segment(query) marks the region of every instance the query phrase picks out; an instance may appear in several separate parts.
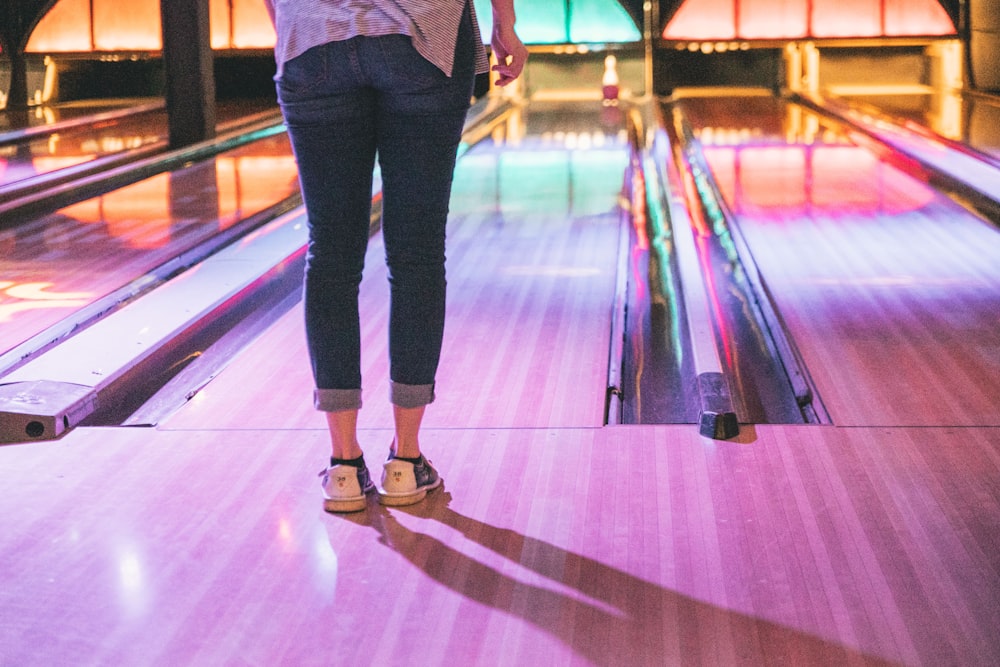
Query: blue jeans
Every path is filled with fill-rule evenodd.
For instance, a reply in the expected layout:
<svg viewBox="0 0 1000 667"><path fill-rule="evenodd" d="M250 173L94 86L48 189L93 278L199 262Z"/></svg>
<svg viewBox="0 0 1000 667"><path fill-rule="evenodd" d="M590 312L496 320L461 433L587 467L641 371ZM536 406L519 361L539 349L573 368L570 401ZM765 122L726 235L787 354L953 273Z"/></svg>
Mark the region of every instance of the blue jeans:
<svg viewBox="0 0 1000 667"><path fill-rule="evenodd" d="M377 154L382 175L383 211L382 228L390 287L389 347L391 403L406 408L423 406L434 400L434 382L441 351L445 314L445 229L457 152L475 78L473 30L467 13L459 34L454 71L450 78L418 54L407 36L358 37L313 48L287 63L276 89L298 165L300 184L308 217L309 237L304 286L305 326L316 389L315 406L322 411L339 411L361 408L360 333L358 297L368 239L374 163Z"/></svg>

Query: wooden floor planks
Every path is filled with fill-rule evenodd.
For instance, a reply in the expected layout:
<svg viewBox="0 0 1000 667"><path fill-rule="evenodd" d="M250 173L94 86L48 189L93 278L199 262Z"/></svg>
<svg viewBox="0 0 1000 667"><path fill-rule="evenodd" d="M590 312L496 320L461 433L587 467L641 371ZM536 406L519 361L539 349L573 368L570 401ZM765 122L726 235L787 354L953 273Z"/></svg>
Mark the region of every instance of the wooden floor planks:
<svg viewBox="0 0 1000 667"><path fill-rule="evenodd" d="M323 513L317 473L329 455L327 435L309 401L311 387L298 308L289 312L178 413L156 428L77 428L59 441L0 447L0 665L646 665L991 665L1000 656L1000 428L978 426L744 426L737 440L722 442L702 438L694 425L600 427L615 240L599 205L567 197L562 218L528 200L498 218L494 203L459 194L449 249L451 296L448 351L421 444L445 477L445 487L410 509L385 509L373 501L362 514L339 516ZM376 240L364 290L366 402L360 436L376 473L391 435L384 397L384 282ZM588 191L556 182L521 188L550 204L557 193ZM496 183L498 193L518 192L516 166ZM836 400L864 402L845 381ZM851 253L831 252L831 262L849 266ZM842 353L849 362L866 359L856 346ZM561 152L566 174L580 166Z"/></svg>
<svg viewBox="0 0 1000 667"><path fill-rule="evenodd" d="M797 108L777 98L683 100L681 104L696 132L706 132L706 155L775 306L816 387L816 393L835 424L846 426L998 426L1000 417L1000 232L919 179L897 169L834 130L816 135L805 130ZM737 145L712 145L712 137L725 130L749 136Z"/></svg>
<svg viewBox="0 0 1000 667"><path fill-rule="evenodd" d="M0 664L411 664L416 650L423 664L823 664L987 665L999 659L1000 567L995 549L1000 502L1000 432L947 429L843 429L832 427L758 426L734 442L706 441L687 425L560 429L452 429L427 431L425 447L443 471L446 487L413 509L385 509L374 503L358 516L324 514L315 473L327 447L322 429L231 430L79 429L59 442L0 448L0 512L6 535L0 546Z"/></svg>
<svg viewBox="0 0 1000 667"><path fill-rule="evenodd" d="M579 164L578 152L558 144L544 146L544 170L533 168L531 188L510 187L501 197L505 215L460 191L482 180L477 171L498 169L496 161L478 162L476 148L460 161L448 237L448 311L441 364L437 379L438 399L429 410L424 425L433 428L454 428L599 426L603 422L620 227L617 195L624 174L625 147L610 143L605 151L591 151L601 162ZM305 348L301 306L295 306L189 405L165 422L170 428L284 428L294 423L317 424L311 401L313 385ZM365 406L359 422L363 428L383 428L390 423L387 350L388 290L381 236L370 242L360 297L362 322L362 369ZM514 167L501 171L518 186L523 175Z"/></svg>

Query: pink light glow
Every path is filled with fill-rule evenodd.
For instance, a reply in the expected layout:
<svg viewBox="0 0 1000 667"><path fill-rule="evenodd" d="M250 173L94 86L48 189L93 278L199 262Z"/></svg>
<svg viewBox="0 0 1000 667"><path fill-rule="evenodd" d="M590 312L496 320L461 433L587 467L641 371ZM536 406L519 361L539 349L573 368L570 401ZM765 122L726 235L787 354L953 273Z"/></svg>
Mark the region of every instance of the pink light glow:
<svg viewBox="0 0 1000 667"><path fill-rule="evenodd" d="M714 39L727 40L736 38L736 13L733 0L689 0L678 9L662 35L666 39L682 39L686 40L705 39Z"/></svg>
<svg viewBox="0 0 1000 667"><path fill-rule="evenodd" d="M853 37L875 37L882 35L881 14L881 0L814 0L810 27L812 36L820 38Z"/></svg>
<svg viewBox="0 0 1000 667"><path fill-rule="evenodd" d="M704 148L706 158L722 194L735 213L778 222L790 216L820 213L836 217L845 214L894 214L921 208L933 200L933 191L927 186L908 183L908 176L881 161L869 152L856 146L713 146ZM899 193L888 199L885 192Z"/></svg>
<svg viewBox="0 0 1000 667"><path fill-rule="evenodd" d="M808 20L806 13L798 10L797 6L801 5L801 0L744 0L738 4L738 38L743 39L778 39L803 38L808 35Z"/></svg>
<svg viewBox="0 0 1000 667"><path fill-rule="evenodd" d="M794 39L813 38L917 36L955 35L955 27L937 0L687 0L677 11L663 31L663 38L670 40Z"/></svg>
<svg viewBox="0 0 1000 667"><path fill-rule="evenodd" d="M945 10L936 2L927 1L921 2L915 2L911 0L885 0L886 28L886 33L890 35L951 35L956 33L955 28Z"/></svg>

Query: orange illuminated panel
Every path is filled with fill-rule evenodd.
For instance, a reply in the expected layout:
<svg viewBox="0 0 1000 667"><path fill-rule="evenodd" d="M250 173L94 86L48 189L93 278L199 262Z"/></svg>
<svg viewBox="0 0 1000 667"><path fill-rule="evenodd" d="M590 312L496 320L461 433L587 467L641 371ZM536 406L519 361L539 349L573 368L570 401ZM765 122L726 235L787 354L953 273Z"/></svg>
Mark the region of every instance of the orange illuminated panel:
<svg viewBox="0 0 1000 667"><path fill-rule="evenodd" d="M260 0L211 0L210 7L211 45L213 49L230 49L273 48L276 38L274 29L265 6Z"/></svg>
<svg viewBox="0 0 1000 667"><path fill-rule="evenodd" d="M212 49L227 49L232 47L230 36L231 24L229 6L229 0L210 0L209 10L210 12L210 44Z"/></svg>
<svg viewBox="0 0 1000 667"><path fill-rule="evenodd" d="M808 37L808 16L800 0L743 0L737 3L738 17L738 39L792 39Z"/></svg>
<svg viewBox="0 0 1000 667"><path fill-rule="evenodd" d="M162 46L161 20L159 0L132 0L125 2L118 0L93 0L94 42L95 50L102 51L131 50L160 50Z"/></svg>
<svg viewBox="0 0 1000 667"><path fill-rule="evenodd" d="M886 34L895 36L900 35L951 35L957 33L947 13L939 3L932 0L915 1L911 0L885 0L885 14Z"/></svg>
<svg viewBox="0 0 1000 667"><path fill-rule="evenodd" d="M172 221L168 208L169 174L161 174L112 192L62 209L61 213L80 222L104 225L108 236L134 248L159 248L170 241Z"/></svg>
<svg viewBox="0 0 1000 667"><path fill-rule="evenodd" d="M234 28L233 33L233 47L238 49L257 48L271 48L275 45L276 37L273 26L266 8L261 0L232 0L233 14L232 19Z"/></svg>
<svg viewBox="0 0 1000 667"><path fill-rule="evenodd" d="M46 14L32 33L26 48L26 52L41 53L108 51L159 51L162 47L160 0L58 0ZM265 6L261 0L210 0L210 15L211 45L213 49L249 48L272 48L275 42L275 33Z"/></svg>
<svg viewBox="0 0 1000 667"><path fill-rule="evenodd" d="M298 186L296 163L292 155L281 157L271 156L228 158L216 159L219 217L219 228L225 228L246 217L256 213L293 194Z"/></svg>
<svg viewBox="0 0 1000 667"><path fill-rule="evenodd" d="M32 33L26 47L26 52L35 53L78 52L90 52L93 47L90 38L90 0L61 0L47 12Z"/></svg>
<svg viewBox="0 0 1000 667"><path fill-rule="evenodd" d="M727 40L736 38L736 15L734 0L687 0L678 10L667 26L663 35L664 39L682 39L686 40L705 39L718 39Z"/></svg>

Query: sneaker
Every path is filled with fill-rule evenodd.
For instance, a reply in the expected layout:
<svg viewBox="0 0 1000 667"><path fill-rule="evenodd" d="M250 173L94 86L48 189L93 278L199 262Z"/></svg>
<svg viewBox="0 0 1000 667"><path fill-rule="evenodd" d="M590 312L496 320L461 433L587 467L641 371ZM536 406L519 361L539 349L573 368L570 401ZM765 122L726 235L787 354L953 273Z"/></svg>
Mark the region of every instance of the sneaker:
<svg viewBox="0 0 1000 667"><path fill-rule="evenodd" d="M422 455L416 464L403 460L390 457L383 466L382 481L379 493L382 504L393 506L402 506L417 503L425 497L428 491L432 490L441 485L442 481L438 473L427 459Z"/></svg>
<svg viewBox="0 0 1000 667"><path fill-rule="evenodd" d="M324 509L329 512L354 512L364 510L367 504L366 494L374 490L375 486L366 466L358 467L350 465L341 464L332 466L320 472L324 496Z"/></svg>

